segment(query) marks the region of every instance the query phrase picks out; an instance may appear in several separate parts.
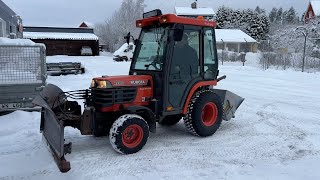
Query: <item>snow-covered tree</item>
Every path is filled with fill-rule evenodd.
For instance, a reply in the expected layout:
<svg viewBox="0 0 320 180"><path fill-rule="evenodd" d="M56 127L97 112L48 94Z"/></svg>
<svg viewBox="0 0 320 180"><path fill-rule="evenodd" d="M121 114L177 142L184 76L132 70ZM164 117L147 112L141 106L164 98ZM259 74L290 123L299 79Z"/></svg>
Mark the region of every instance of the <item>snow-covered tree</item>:
<svg viewBox="0 0 320 180"><path fill-rule="evenodd" d="M285 18L286 23L291 24L297 23L296 22L297 16L296 11L292 6L287 12Z"/></svg>
<svg viewBox="0 0 320 180"><path fill-rule="evenodd" d="M282 23L283 11L282 7L281 9L280 7L277 12L276 18L276 22L278 23Z"/></svg>
<svg viewBox="0 0 320 180"><path fill-rule="evenodd" d="M268 18L265 13L261 13L262 10L259 8L260 13L254 10L250 9L240 10L236 10L222 6L218 9L217 16L217 23L219 28L230 29L240 29L257 40L259 40L264 39L269 30L270 23Z"/></svg>
<svg viewBox="0 0 320 180"><path fill-rule="evenodd" d="M265 14L266 13L265 9L263 9L258 6L255 8L255 12L257 12L259 14Z"/></svg>
<svg viewBox="0 0 320 180"><path fill-rule="evenodd" d="M269 14L270 23L274 23L276 20L277 14L277 10L278 12L277 8L272 8L272 9Z"/></svg>
<svg viewBox="0 0 320 180"><path fill-rule="evenodd" d="M95 31L99 38L102 43L107 45L109 51L113 51L117 49L121 45L125 42L124 37L129 31L134 37L138 37L139 33L139 29L135 27L136 20L141 18L144 11L144 0L123 0L120 9L118 10L110 17L104 22L96 25Z"/></svg>

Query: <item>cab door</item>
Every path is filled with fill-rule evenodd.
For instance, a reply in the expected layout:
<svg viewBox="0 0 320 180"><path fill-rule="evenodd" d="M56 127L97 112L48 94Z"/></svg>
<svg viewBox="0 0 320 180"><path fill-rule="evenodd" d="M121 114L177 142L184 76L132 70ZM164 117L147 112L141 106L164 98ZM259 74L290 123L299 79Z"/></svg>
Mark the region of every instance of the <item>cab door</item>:
<svg viewBox="0 0 320 180"><path fill-rule="evenodd" d="M201 70L200 65L202 57L200 52L202 51L202 41L201 35L202 31L200 27L185 26L184 32L182 40L178 42L176 40L174 43L172 52L170 65L168 68L168 89L167 87L168 95L167 100L165 104L165 110L168 114L173 113L181 112L182 108L184 105L186 97L194 84L197 82L202 80Z"/></svg>

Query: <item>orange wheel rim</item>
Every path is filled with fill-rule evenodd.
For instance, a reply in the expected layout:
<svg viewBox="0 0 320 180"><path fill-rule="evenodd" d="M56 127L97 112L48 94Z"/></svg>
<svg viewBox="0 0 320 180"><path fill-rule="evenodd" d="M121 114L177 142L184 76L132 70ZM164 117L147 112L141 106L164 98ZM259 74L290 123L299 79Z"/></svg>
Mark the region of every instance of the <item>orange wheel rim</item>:
<svg viewBox="0 0 320 180"><path fill-rule="evenodd" d="M138 146L142 141L143 139L143 130L141 126L134 124L129 126L123 131L122 136L122 141L125 146L129 148L134 148Z"/></svg>
<svg viewBox="0 0 320 180"><path fill-rule="evenodd" d="M218 117L218 109L215 103L211 102L209 102L203 107L201 116L203 124L208 127L209 127L215 124L216 121Z"/></svg>

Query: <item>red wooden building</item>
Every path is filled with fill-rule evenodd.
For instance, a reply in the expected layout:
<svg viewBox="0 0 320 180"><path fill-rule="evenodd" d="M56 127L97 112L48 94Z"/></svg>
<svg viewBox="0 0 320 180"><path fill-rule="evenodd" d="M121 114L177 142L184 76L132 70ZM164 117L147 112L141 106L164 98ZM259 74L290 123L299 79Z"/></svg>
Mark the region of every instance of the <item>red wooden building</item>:
<svg viewBox="0 0 320 180"><path fill-rule="evenodd" d="M320 16L320 1L318 0L313 0L311 1L310 1L309 5L304 17L304 21L307 22Z"/></svg>
<svg viewBox="0 0 320 180"><path fill-rule="evenodd" d="M71 28L49 27L33 27L27 26L29 27L24 27L23 37L26 39L30 39L37 43L42 43L46 45L46 51L48 56L55 55L61 55L78 56L82 55L82 49L86 48L86 49L90 48L93 56L99 55L99 39L94 33L93 29L89 28Z"/></svg>

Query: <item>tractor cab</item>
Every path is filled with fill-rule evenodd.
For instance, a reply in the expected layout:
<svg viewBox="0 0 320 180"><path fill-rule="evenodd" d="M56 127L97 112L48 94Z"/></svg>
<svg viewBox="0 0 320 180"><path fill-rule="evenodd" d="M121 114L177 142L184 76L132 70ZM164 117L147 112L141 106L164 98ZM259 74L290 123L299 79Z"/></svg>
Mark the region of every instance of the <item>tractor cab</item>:
<svg viewBox="0 0 320 180"><path fill-rule="evenodd" d="M199 82L207 82L213 86L218 74L218 61L216 49L215 34L215 29L216 23L211 21L181 17L172 14L162 15L160 9L144 13L143 20L136 20L136 26L142 29L138 40L135 40L136 48L130 70L130 75L151 75L153 78L154 89L153 90L154 98L159 102L159 112L165 113L162 115L173 114L178 114L182 112L188 95L192 88Z"/></svg>

